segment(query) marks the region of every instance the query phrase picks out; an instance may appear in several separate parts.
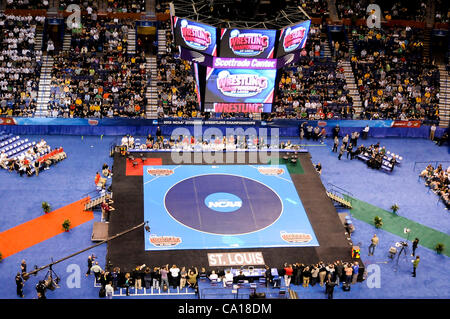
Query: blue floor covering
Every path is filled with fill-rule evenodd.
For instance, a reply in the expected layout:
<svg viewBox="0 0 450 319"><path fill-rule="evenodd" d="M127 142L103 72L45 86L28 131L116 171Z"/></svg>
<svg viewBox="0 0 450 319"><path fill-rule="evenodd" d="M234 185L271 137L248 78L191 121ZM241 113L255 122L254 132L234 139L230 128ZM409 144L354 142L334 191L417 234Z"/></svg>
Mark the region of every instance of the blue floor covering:
<svg viewBox="0 0 450 319"><path fill-rule="evenodd" d="M314 163L321 162L323 167L322 180L325 186L331 183L348 190L357 198L387 210L394 203L399 203L400 215L450 235L450 219L449 212L417 177L426 164L419 166L414 170L414 163L418 161L450 160L447 147L438 147L430 141L423 139L407 139L387 138L362 141L364 145L379 142L392 152L400 154L404 159L403 163L390 174L370 169L361 161L343 158L339 161L336 153L331 153L331 139L327 140L325 145L309 141L308 147ZM52 147L63 146L69 158L36 177L26 178L0 169L0 191L2 204L0 208L0 232L42 215L41 202L46 200L55 209L81 199L88 193L95 190L94 177L104 163L113 164L109 154L111 142L118 141L118 137L108 137L52 136L43 136ZM366 265L374 264L380 267L380 288L368 288L368 281L354 285L349 293L335 288L335 299L430 298L450 298L449 258L419 246L418 253L421 259L416 278L412 278L410 273L412 269L410 256L400 259L398 269L394 272L394 262L387 262L388 248L399 241L399 237L357 220L353 220L356 230L353 236L354 243L361 243L363 260ZM17 299L14 277L20 267L20 260L25 259L30 270L35 265L41 266L51 262L50 258L58 259L92 245L90 238L93 222L100 220L100 214L96 211L94 220L73 229L7 258L0 263L0 299ZM85 277L87 256L91 253L97 254L100 265L104 267L106 255L106 244L54 266L54 270L62 279L60 288L47 293L48 299L98 299L98 288L94 288L93 277ZM324 288L317 286L306 289L292 285L302 299L325 299ZM36 298L35 285L46 273L42 272L27 281L24 290L26 300ZM373 257L367 257L368 243L375 232L380 236L380 243ZM195 296L133 296L116 298L191 298ZM22 136L38 142L42 136Z"/></svg>

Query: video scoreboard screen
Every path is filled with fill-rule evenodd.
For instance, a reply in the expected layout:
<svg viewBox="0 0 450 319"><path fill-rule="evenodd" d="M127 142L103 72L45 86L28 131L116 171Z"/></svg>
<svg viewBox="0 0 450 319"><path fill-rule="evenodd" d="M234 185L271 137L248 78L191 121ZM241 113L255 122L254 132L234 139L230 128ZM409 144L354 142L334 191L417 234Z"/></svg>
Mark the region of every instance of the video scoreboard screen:
<svg viewBox="0 0 450 319"><path fill-rule="evenodd" d="M175 35L175 41L176 45L204 53L205 54L213 56L217 56L217 29L209 25L186 19L174 16L173 19L173 27Z"/></svg>
<svg viewBox="0 0 450 319"><path fill-rule="evenodd" d="M220 57L250 57L262 59L267 58L273 58L275 45L276 35L277 30L251 29L247 30L239 29L221 29L220 44Z"/></svg>

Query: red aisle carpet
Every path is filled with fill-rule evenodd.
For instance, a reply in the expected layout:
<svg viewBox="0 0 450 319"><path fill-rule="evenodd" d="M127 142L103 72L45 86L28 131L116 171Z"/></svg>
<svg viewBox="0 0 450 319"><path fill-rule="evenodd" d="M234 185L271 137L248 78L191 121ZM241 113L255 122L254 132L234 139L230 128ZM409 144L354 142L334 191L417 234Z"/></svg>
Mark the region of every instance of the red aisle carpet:
<svg viewBox="0 0 450 319"><path fill-rule="evenodd" d="M94 215L92 211L84 211L84 205L89 199L88 197L78 201L29 221L0 233L0 249L3 259L31 247L64 232L62 225L65 219L69 219L71 223L71 229L87 222L93 219Z"/></svg>
<svg viewBox="0 0 450 319"><path fill-rule="evenodd" d="M162 158L146 158L144 164L140 158L137 158L133 161L132 161L128 159L126 161L126 175L129 176L142 176L143 174L143 166L158 166L162 165ZM137 165L133 165L133 162L137 163Z"/></svg>

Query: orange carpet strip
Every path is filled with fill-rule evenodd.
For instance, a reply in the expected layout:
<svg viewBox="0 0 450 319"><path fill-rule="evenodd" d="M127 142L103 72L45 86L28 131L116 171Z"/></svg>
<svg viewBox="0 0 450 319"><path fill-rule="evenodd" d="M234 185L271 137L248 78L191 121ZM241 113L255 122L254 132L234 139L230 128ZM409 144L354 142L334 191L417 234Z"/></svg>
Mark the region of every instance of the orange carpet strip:
<svg viewBox="0 0 450 319"><path fill-rule="evenodd" d="M51 238L64 232L62 225L65 219L69 219L71 223L71 229L87 222L93 219L94 215L92 211L84 211L84 204L89 201L88 197L56 210L29 221L0 233L0 251L3 258L8 257L33 246Z"/></svg>

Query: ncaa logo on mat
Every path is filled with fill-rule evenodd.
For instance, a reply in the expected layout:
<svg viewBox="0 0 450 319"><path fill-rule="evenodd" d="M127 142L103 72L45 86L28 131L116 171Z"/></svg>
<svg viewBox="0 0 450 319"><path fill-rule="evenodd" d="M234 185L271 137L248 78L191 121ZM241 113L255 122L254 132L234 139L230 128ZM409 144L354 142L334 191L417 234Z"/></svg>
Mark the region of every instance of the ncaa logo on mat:
<svg viewBox="0 0 450 319"><path fill-rule="evenodd" d="M242 207L242 200L237 196L230 193L224 193L218 192L220 193L215 193L208 195L205 199L205 205L209 208L216 211L221 212L234 212Z"/></svg>

